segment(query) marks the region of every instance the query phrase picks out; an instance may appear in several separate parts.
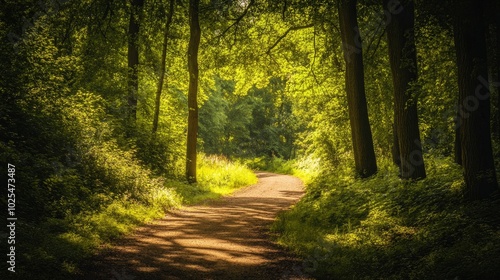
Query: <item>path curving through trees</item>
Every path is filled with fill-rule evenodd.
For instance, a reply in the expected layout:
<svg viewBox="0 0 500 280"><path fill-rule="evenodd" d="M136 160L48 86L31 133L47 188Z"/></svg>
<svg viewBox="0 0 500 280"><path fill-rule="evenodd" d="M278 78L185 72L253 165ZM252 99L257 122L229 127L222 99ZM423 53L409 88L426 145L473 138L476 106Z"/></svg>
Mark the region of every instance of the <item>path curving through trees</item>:
<svg viewBox="0 0 500 280"><path fill-rule="evenodd" d="M272 242L269 235L269 227L280 210L285 210L298 201L304 193L302 181L294 177L257 171L258 183L238 191L231 196L202 205L188 207L170 212L162 219L138 229L135 233L122 239L114 247L103 252L83 268L84 274L81 279L111 279L124 280L137 279L300 279L312 279L301 272L301 261Z"/></svg>

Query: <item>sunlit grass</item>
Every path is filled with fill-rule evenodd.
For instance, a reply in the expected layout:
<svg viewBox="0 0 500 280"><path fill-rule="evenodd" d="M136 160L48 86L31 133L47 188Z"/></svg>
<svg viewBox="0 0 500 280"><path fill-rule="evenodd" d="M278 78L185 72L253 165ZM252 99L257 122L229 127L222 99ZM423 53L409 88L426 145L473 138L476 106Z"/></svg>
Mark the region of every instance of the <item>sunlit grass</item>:
<svg viewBox="0 0 500 280"><path fill-rule="evenodd" d="M300 178L303 182L307 184L312 181L320 174L320 159L310 156L296 159L288 160L276 157L260 157L249 159L241 159L240 161L247 165L254 170L267 171L276 173L289 175L293 175Z"/></svg>
<svg viewBox="0 0 500 280"><path fill-rule="evenodd" d="M197 172L198 174L198 183L193 185L185 186L176 188L182 196L184 203L189 204L197 203L201 201L219 198L222 196L229 195L239 188L257 183L257 177L252 171L242 164L232 162L221 156L213 156L200 155Z"/></svg>

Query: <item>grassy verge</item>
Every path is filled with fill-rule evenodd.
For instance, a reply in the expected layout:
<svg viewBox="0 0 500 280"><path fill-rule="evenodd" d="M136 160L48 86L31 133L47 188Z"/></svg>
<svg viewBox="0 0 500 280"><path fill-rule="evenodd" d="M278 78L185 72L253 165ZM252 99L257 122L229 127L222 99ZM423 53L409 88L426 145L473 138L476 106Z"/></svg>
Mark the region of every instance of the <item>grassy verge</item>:
<svg viewBox="0 0 500 280"><path fill-rule="evenodd" d="M216 199L222 196L230 194L239 188L253 184L257 182L255 174L243 164L231 162L225 158L220 156L210 156L200 155L198 169L198 183L193 185L181 184L175 184L176 191L181 195L183 203L188 205L198 203L205 200Z"/></svg>
<svg viewBox="0 0 500 280"><path fill-rule="evenodd" d="M166 210L186 204L196 203L206 199L213 199L228 194L241 187L255 183L257 179L251 170L240 164L233 163L218 157L208 157L201 155L198 168L199 179L197 184L190 185L184 182L149 176L144 177L140 183L147 184L143 193L138 192L132 197L129 193L113 197L109 194L101 195L93 200L100 200L99 206L94 209L87 209L76 214L68 213L60 218L50 218L34 223L20 223L18 230L18 242L22 248L21 255L17 257L16 273L11 275L15 279L71 279L74 274L79 272L78 264L96 252L99 247L129 232L138 226L163 216ZM138 180L139 175L135 175L131 178Z"/></svg>
<svg viewBox="0 0 500 280"><path fill-rule="evenodd" d="M312 181L318 176L320 172L320 168L319 159L308 157L290 160L285 160L281 158L273 157L259 157L257 158L240 160L244 164L255 170L267 171L282 174L293 175L298 177L307 184Z"/></svg>
<svg viewBox="0 0 500 280"><path fill-rule="evenodd" d="M395 176L396 171L388 160L384 164L377 175L369 179L352 179L352 171L344 167L330 175L320 178L309 184L306 195L291 211L282 214L272 228L279 236L279 242L304 257L303 269L321 279L498 279L500 258L500 204L499 200L468 203L463 201L461 192L462 180L460 169L447 159L427 159L428 179L416 182L404 182Z"/></svg>

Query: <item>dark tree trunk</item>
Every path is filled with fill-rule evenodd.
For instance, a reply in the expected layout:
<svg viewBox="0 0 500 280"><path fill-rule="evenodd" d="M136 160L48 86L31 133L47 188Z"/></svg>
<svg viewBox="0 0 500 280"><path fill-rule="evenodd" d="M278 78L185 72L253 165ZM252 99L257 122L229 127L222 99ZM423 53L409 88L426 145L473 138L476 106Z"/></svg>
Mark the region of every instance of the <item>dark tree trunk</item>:
<svg viewBox="0 0 500 280"><path fill-rule="evenodd" d="M461 141L462 131L461 133L462 126L461 122L462 122L461 114L463 114L464 113L460 105L458 104L462 104L462 102L460 94L459 93L458 100L458 101L454 123L455 138L454 141L454 162L458 164L458 165L462 165L462 148Z"/></svg>
<svg viewBox="0 0 500 280"><path fill-rule="evenodd" d="M140 22L139 17L145 0L132 0L131 4L131 8L129 21L128 38L128 109L128 113L127 118L132 121L135 121L136 117L137 107L138 79L139 52L138 45L138 41L140 26Z"/></svg>
<svg viewBox="0 0 500 280"><path fill-rule="evenodd" d="M462 159L461 136L462 134L460 130L460 127L455 127L455 133L454 152L454 162L460 165L462 165ZM460 118L457 114L457 119Z"/></svg>
<svg viewBox="0 0 500 280"><path fill-rule="evenodd" d="M397 128L395 122L394 122L392 127L393 133L393 143L391 151L392 155L392 160L394 164L400 168L401 168L401 161L399 147L399 141L398 137ZM396 116L394 113L394 121L396 120Z"/></svg>
<svg viewBox="0 0 500 280"><path fill-rule="evenodd" d="M457 57L459 92L461 102L460 106L464 112L461 116L460 122L462 163L464 168L465 190L466 197L473 200L490 197L498 188L493 159L490 126L490 94L486 80L488 76L486 40L485 41L486 28L483 11L485 1L459 0L455 6L456 10L454 24L454 35Z"/></svg>
<svg viewBox="0 0 500 280"><path fill-rule="evenodd" d="M414 39L414 5L413 1L402 2L403 8L400 13L392 15L392 19L387 26L387 34L391 69L393 78L394 92L395 125L399 144L400 160L400 176L404 179L421 179L426 177L425 167L423 159L418 122L416 92L414 85L417 81L417 70L416 49ZM385 6L388 6L391 0L384 0Z"/></svg>
<svg viewBox="0 0 500 280"><path fill-rule="evenodd" d="M490 75L492 83L490 83L490 89L497 102L495 108L496 109L493 114L493 135L496 141L500 142L500 1L496 0L490 0L490 6L488 10L490 11L489 17L490 21L490 32L489 49L490 51L489 56L492 59L488 59L490 63Z"/></svg>
<svg viewBox="0 0 500 280"><path fill-rule="evenodd" d="M500 143L500 2L497 1L495 11L496 11L495 34L496 39L495 56L495 62L494 67L496 71L495 80L494 79L495 85L495 89L497 101L496 112L496 126L495 124L496 138L499 145Z"/></svg>
<svg viewBox="0 0 500 280"><path fill-rule="evenodd" d="M199 24L199 0L189 0L189 7L190 29L190 38L188 50L189 85L188 100L188 123L187 148L186 175L188 182L192 183L196 182L196 170L197 154L196 149L197 141L198 119L198 106L197 102L198 82L198 77L199 73L198 66L198 54L201 32Z"/></svg>
<svg viewBox="0 0 500 280"><path fill-rule="evenodd" d="M159 80L156 94L155 103L155 108L153 122L152 133L155 134L158 128L159 117L160 111L161 97L166 71L166 62L167 46L169 34L170 26L171 25L174 11L174 6L175 0L169 0L169 13L168 15L164 33L164 39L162 49L162 54Z"/></svg>
<svg viewBox="0 0 500 280"><path fill-rule="evenodd" d="M342 41L344 48L344 56L346 63L346 74L345 79L352 138L356 172L361 177L367 177L376 173L377 169L371 130L369 122L367 105L364 84L364 72L362 56L361 39L358 30L356 4L356 0L342 0L338 7L340 19L340 25Z"/></svg>
<svg viewBox="0 0 500 280"><path fill-rule="evenodd" d="M496 10L495 8L496 13L495 36L496 37L495 58L496 58L494 68L495 66L496 73L494 83L495 81L495 89L497 101L496 112L496 126L495 124L496 138L497 141L500 145L500 2L496 2Z"/></svg>

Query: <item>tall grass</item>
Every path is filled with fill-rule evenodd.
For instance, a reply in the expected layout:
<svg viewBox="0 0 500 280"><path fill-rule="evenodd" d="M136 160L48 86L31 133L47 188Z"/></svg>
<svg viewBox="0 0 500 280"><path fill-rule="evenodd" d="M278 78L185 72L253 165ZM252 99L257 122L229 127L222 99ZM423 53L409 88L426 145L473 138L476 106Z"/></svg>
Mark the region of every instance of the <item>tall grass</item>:
<svg viewBox="0 0 500 280"><path fill-rule="evenodd" d="M427 161L429 174L427 179L416 182L401 181L389 160L383 162L378 174L368 179L353 179L349 168L340 168L329 175L318 178L307 187L307 194L292 210L281 215L272 229L279 234L279 242L304 257L303 270L321 279L497 279L500 275L500 215L500 201L496 200L468 203L463 200L461 189L463 183L460 168L447 159L430 157Z"/></svg>
<svg viewBox="0 0 500 280"><path fill-rule="evenodd" d="M229 161L228 159L222 156L200 154L197 168L198 182L192 185L177 185L176 189L181 195L185 204L192 204L211 199L215 199L225 195L229 195L237 189L246 186L257 183L257 178L255 174L243 164Z"/></svg>

